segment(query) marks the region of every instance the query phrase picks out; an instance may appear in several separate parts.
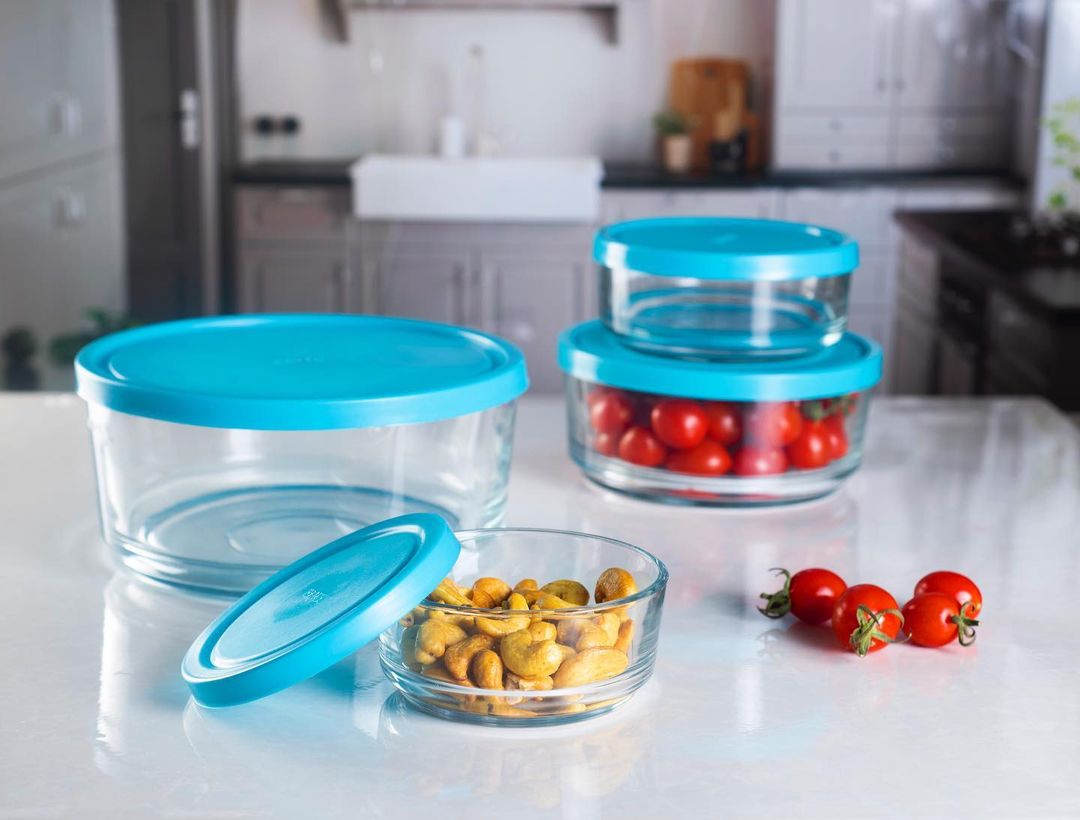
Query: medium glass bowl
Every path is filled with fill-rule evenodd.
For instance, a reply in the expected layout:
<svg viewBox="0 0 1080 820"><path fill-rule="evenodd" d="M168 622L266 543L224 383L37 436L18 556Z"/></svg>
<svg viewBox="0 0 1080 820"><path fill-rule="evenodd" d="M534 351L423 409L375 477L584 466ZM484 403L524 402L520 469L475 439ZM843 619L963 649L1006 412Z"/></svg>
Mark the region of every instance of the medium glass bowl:
<svg viewBox="0 0 1080 820"><path fill-rule="evenodd" d="M617 567L629 571L636 581L637 593L608 602L557 609L530 609L527 613L447 605L427 600L381 635L379 651L383 671L408 702L426 712L446 719L501 726L536 726L562 724L603 714L621 705L650 678L654 666L668 571L661 561L643 549L610 538L565 531L534 529L487 529L456 533L463 549L450 577L455 584L469 586L479 577L499 577L514 587L523 578L535 579L540 585L560 579L577 580L590 590L590 602L597 578L607 569ZM489 619L509 631L513 620L545 621L555 626L562 635L606 620L633 634L626 642L626 669L606 679L544 690L490 689L456 683L435 662L428 671L443 676L434 678L403 658L403 634L414 622L429 619ZM475 620L465 621L467 631L475 631ZM501 639L494 638L494 651L499 652Z"/></svg>

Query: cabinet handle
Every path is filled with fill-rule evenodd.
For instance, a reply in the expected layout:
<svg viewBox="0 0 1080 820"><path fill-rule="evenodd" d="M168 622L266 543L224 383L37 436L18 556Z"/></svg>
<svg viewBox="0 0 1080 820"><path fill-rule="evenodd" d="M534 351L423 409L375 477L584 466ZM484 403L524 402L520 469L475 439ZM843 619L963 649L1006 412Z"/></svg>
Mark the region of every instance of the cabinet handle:
<svg viewBox="0 0 1080 820"><path fill-rule="evenodd" d="M180 133L181 146L186 150L191 151L198 150L200 143L200 128L199 93L194 89L189 88L181 91L179 96L177 116Z"/></svg>

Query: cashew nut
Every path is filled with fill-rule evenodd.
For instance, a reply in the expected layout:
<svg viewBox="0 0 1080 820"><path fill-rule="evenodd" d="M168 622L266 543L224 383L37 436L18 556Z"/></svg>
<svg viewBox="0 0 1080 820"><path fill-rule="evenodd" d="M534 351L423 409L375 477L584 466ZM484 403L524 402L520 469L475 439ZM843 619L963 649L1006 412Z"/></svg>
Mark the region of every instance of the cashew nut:
<svg viewBox="0 0 1080 820"><path fill-rule="evenodd" d="M467 678L463 679L458 679L452 676L451 673L441 664L435 663L424 666L421 671L421 675L435 680L466 687L473 688L473 684Z"/></svg>
<svg viewBox="0 0 1080 820"><path fill-rule="evenodd" d="M531 605L532 609L552 610L557 609L571 608L576 605L555 595L547 592L539 591L533 598Z"/></svg>
<svg viewBox="0 0 1080 820"><path fill-rule="evenodd" d="M500 579L492 577L484 577L476 580L472 588L474 604L477 600L477 593L481 594L492 602L488 607L499 606L510 596L512 590L505 582Z"/></svg>
<svg viewBox="0 0 1080 820"><path fill-rule="evenodd" d="M500 653L505 666L515 674L525 677L535 677L554 674L563 662L563 655L553 640L534 642L531 634L527 630L523 629L503 637L500 643Z"/></svg>
<svg viewBox="0 0 1080 820"><path fill-rule="evenodd" d="M604 647L593 647L585 650L564 661L553 677L555 688L569 688L607 679L624 672L628 664L628 658L626 654L616 649Z"/></svg>
<svg viewBox="0 0 1080 820"><path fill-rule="evenodd" d="M609 611L600 613L596 618L594 618L592 623L605 631L609 639L609 645L613 645L618 637L621 620L619 616L614 612Z"/></svg>
<svg viewBox="0 0 1080 820"><path fill-rule="evenodd" d="M521 579L514 587L513 592L534 591L538 589L538 584L536 580L531 578Z"/></svg>
<svg viewBox="0 0 1080 820"><path fill-rule="evenodd" d="M437 620L450 623L458 626L467 631L472 629L474 625L474 618L470 616L447 612L436 609L428 609L427 619L431 620Z"/></svg>
<svg viewBox="0 0 1080 820"><path fill-rule="evenodd" d="M484 689L502 689L504 666L499 654L490 649L484 649L475 655L472 660L471 667L472 678L477 687Z"/></svg>
<svg viewBox="0 0 1080 820"><path fill-rule="evenodd" d="M417 635L415 656L417 661L423 664L429 664L433 663L444 654L448 646L465 640L466 634L462 628L454 624L438 620L428 620L421 625Z"/></svg>
<svg viewBox="0 0 1080 820"><path fill-rule="evenodd" d="M557 643L556 646L559 650L564 660L576 654L576 650L572 647L561 643Z"/></svg>
<svg viewBox="0 0 1080 820"><path fill-rule="evenodd" d="M462 679L467 678L469 666L475 655L484 650L490 650L494 644L494 638L484 634L475 634L462 641L452 645L447 648L443 657L443 662L446 668L455 678Z"/></svg>
<svg viewBox="0 0 1080 820"><path fill-rule="evenodd" d="M458 606L470 606L473 604L458 587L448 578L442 581L428 596L431 600L441 603Z"/></svg>
<svg viewBox="0 0 1080 820"><path fill-rule="evenodd" d="M532 636L534 641L555 640L557 635L557 631L555 625L545 621L538 621L529 625L528 630Z"/></svg>
<svg viewBox="0 0 1080 820"><path fill-rule="evenodd" d="M613 647L628 655L630 654L634 630L634 624L633 620L628 619L620 624L617 638Z"/></svg>
<svg viewBox="0 0 1080 820"><path fill-rule="evenodd" d="M400 644L403 663L409 668L415 671L419 671L422 665L416 658L416 647L417 635L420 629L420 625L412 625L403 630L400 639Z"/></svg>
<svg viewBox="0 0 1080 820"><path fill-rule="evenodd" d="M541 590L556 596L576 606L585 606L589 600L589 593L586 587L575 580L561 579L544 584Z"/></svg>
<svg viewBox="0 0 1080 820"><path fill-rule="evenodd" d="M475 623L476 629L483 634L498 638L525 629L529 623L529 615L515 615L502 617L475 617ZM508 611L517 611L528 612L528 606L525 600L520 594L512 593L505 603Z"/></svg>
<svg viewBox="0 0 1080 820"><path fill-rule="evenodd" d="M553 680L551 676L547 675L535 677L523 677L507 670L504 677L505 688L509 690L534 691L547 691L553 688Z"/></svg>
<svg viewBox="0 0 1080 820"><path fill-rule="evenodd" d="M574 646L577 651L580 652L593 647L611 647L614 643L614 639L609 635L608 631L597 625L590 623L585 626L580 632Z"/></svg>
<svg viewBox="0 0 1080 820"><path fill-rule="evenodd" d="M630 596L639 591L633 577L627 570L619 568L608 568L598 578L594 592L594 598L597 604Z"/></svg>

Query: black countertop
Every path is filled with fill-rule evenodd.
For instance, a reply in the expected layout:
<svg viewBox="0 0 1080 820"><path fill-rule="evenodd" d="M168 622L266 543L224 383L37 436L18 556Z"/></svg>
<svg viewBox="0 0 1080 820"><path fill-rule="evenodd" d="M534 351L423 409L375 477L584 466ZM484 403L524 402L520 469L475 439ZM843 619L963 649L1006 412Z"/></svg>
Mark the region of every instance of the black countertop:
<svg viewBox="0 0 1080 820"><path fill-rule="evenodd" d="M707 190L767 187L844 187L914 183L938 183L950 180L991 179L1019 185L1018 181L1005 174L989 172L835 171L809 172L767 172L754 174L726 176L703 173L671 174L654 164L605 163L602 187L606 189L703 189ZM346 186L350 184L349 169L354 159L328 159L324 160L264 160L240 165L232 172L232 183L240 185L325 185Z"/></svg>
<svg viewBox="0 0 1080 820"><path fill-rule="evenodd" d="M1056 321L1072 324L1080 323L1080 255L1068 256L1062 252L1060 234L1041 235L1022 230L1029 223L1026 213L1018 211L898 211L895 219L908 232L937 251L953 270L986 287L999 289L1012 297L1020 304Z"/></svg>

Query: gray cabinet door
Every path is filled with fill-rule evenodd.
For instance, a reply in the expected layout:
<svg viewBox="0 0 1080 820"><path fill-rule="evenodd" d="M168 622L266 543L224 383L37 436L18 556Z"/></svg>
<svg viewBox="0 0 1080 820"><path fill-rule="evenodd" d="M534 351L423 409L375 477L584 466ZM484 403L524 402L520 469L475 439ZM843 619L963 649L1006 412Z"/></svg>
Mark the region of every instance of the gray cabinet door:
<svg viewBox="0 0 1080 820"><path fill-rule="evenodd" d="M300 253L262 248L254 251L245 249L241 251L240 309L244 312L340 312L345 309L348 285L347 266L343 256L331 253Z"/></svg>
<svg viewBox="0 0 1080 820"><path fill-rule="evenodd" d="M558 336L566 328L584 319L587 262L575 255L540 257L534 253L485 255L481 267L483 328L517 345L526 356L532 391L551 394L561 390L562 376L556 362Z"/></svg>
<svg viewBox="0 0 1080 820"><path fill-rule="evenodd" d="M374 278L375 303L379 314L406 317L459 325L476 325L478 316L473 308L469 279L470 261L467 253L446 253L430 250L399 247L374 256L365 257L362 264L366 273Z"/></svg>
<svg viewBox="0 0 1080 820"><path fill-rule="evenodd" d="M84 324L83 312L90 306L118 310L124 307L124 272L121 205L117 157L106 157L101 160L0 189L0 245L5 251L0 263L0 334L16 324L29 326L43 343L57 333L75 330Z"/></svg>

